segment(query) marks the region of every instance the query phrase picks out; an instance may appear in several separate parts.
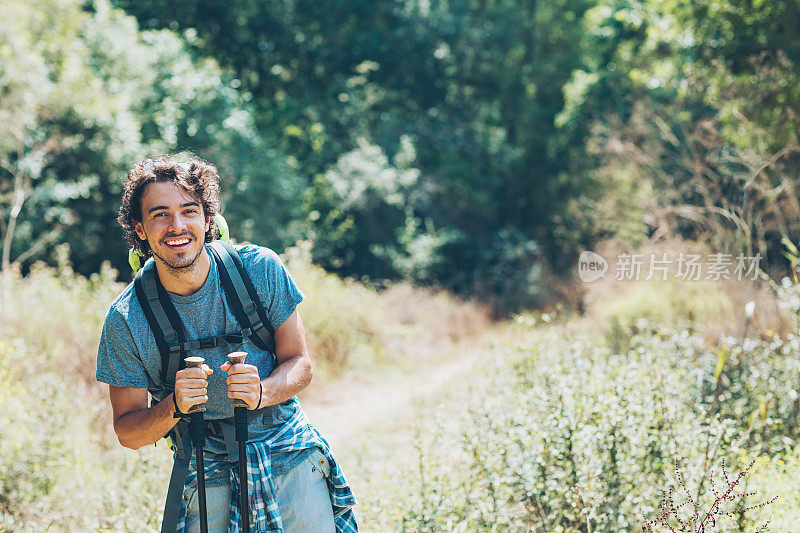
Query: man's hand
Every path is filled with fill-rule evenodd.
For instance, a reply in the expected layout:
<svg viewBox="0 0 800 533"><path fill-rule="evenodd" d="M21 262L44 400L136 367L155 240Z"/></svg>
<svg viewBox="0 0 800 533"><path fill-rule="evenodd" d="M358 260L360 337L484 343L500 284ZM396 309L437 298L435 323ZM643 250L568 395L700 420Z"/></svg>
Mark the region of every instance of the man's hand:
<svg viewBox="0 0 800 533"><path fill-rule="evenodd" d="M186 368L176 373L175 387L174 391L176 404L181 413L187 413L192 406L204 403L208 400L207 391L207 376L214 372L208 365L204 364L200 367Z"/></svg>
<svg viewBox="0 0 800 533"><path fill-rule="evenodd" d="M232 364L229 360L221 366L221 370L228 373L227 383L228 387L228 397L242 399L247 403L249 410L257 409L261 393L261 387L258 367L244 363Z"/></svg>

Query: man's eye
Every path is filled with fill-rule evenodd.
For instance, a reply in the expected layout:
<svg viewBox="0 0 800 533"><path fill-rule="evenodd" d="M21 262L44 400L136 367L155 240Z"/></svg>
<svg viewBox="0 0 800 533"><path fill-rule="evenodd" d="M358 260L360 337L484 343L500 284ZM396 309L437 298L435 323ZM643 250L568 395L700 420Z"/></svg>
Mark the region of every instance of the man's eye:
<svg viewBox="0 0 800 533"><path fill-rule="evenodd" d="M183 212L186 214L196 214L198 211L195 209L189 209Z"/></svg>
<svg viewBox="0 0 800 533"><path fill-rule="evenodd" d="M166 216L166 213L162 212L160 212L155 214L154 213L154 218L162 217Z"/></svg>

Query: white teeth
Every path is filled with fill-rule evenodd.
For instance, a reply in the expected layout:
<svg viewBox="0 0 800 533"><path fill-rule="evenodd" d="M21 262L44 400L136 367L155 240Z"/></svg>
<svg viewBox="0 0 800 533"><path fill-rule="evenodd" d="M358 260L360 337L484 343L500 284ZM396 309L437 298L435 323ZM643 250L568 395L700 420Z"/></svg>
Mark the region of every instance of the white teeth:
<svg viewBox="0 0 800 533"><path fill-rule="evenodd" d="M171 246L179 246L185 244L189 242L189 239L179 239L181 240L172 241L168 241L167 244Z"/></svg>

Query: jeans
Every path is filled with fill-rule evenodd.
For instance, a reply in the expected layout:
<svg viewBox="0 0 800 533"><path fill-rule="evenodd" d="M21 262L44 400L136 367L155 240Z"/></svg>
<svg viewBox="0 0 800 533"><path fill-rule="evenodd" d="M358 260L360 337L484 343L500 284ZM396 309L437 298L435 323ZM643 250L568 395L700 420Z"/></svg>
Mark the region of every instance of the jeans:
<svg viewBox="0 0 800 533"><path fill-rule="evenodd" d="M335 531L332 506L326 479L330 474L330 468L325 457L319 450L315 450L312 454L285 474L273 478L273 485L285 533L330 533ZM230 485L206 487L206 502L209 533L224 533L228 531L229 519ZM187 502L186 533L200 533L197 488L187 490L184 496Z"/></svg>

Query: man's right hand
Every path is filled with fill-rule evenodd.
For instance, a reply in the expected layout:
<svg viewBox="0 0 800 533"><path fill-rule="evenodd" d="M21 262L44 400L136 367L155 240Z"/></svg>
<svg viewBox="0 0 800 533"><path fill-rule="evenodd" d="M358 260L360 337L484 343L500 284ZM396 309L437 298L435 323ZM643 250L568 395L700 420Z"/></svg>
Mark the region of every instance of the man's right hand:
<svg viewBox="0 0 800 533"><path fill-rule="evenodd" d="M186 368L177 372L174 391L175 397L175 401L181 413L187 413L192 406L205 403L208 399L207 392L207 376L212 374L213 370L207 365L203 363L202 367Z"/></svg>

